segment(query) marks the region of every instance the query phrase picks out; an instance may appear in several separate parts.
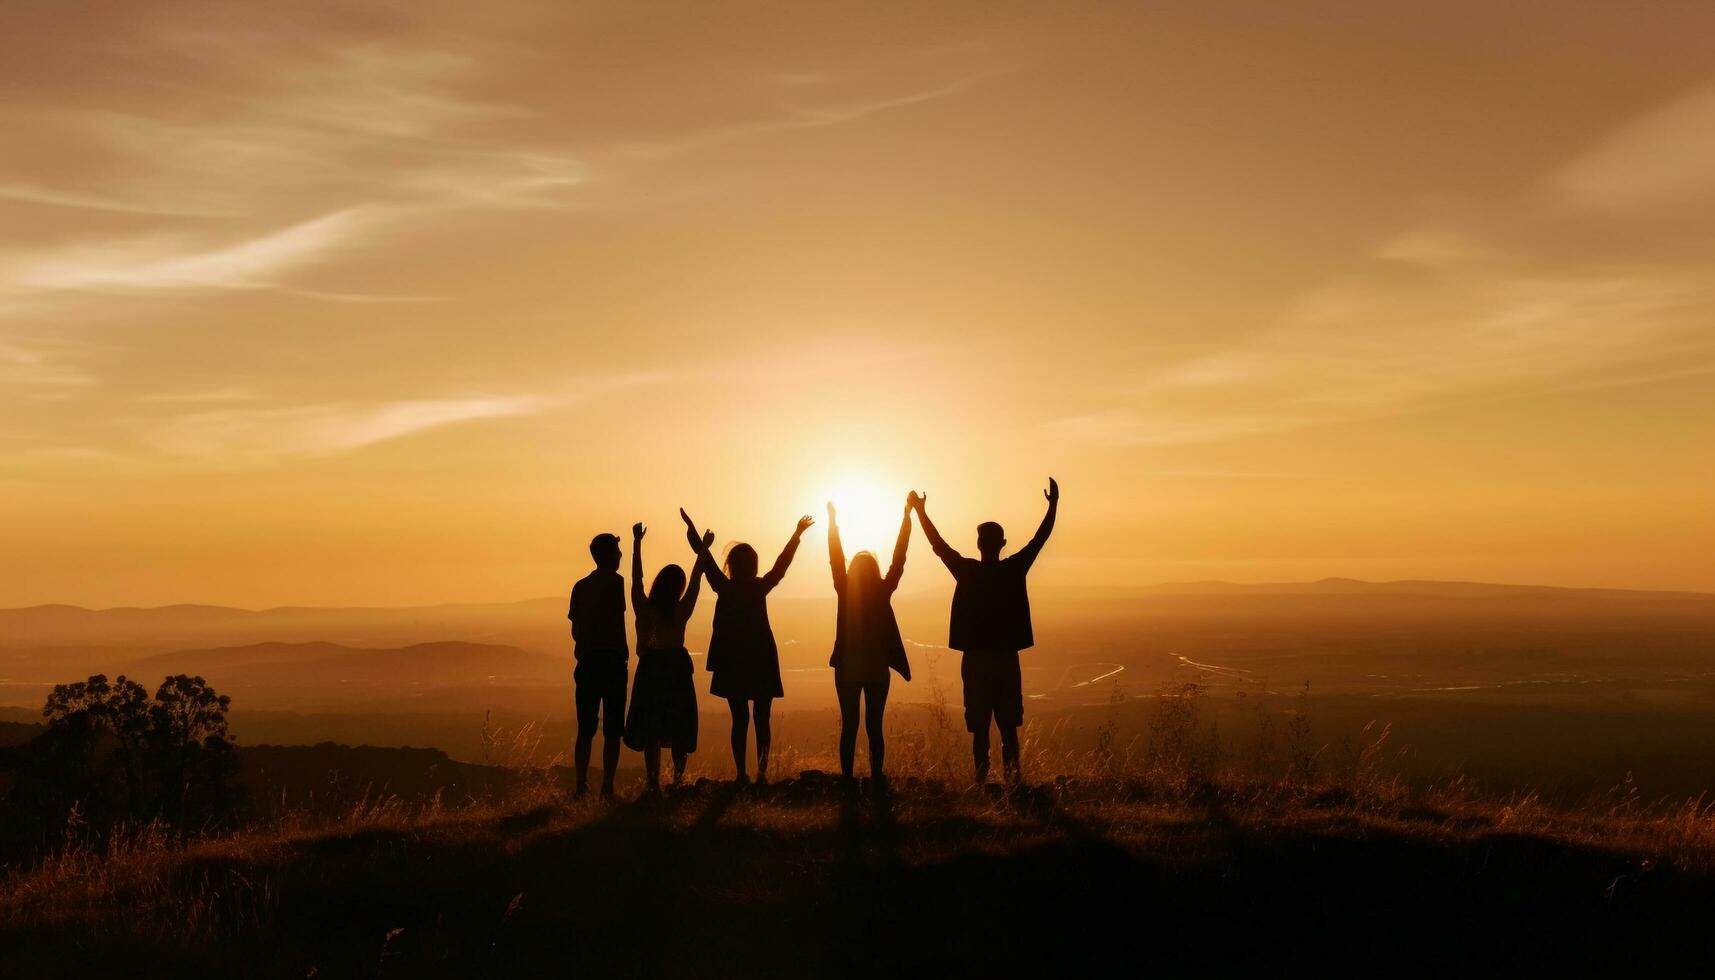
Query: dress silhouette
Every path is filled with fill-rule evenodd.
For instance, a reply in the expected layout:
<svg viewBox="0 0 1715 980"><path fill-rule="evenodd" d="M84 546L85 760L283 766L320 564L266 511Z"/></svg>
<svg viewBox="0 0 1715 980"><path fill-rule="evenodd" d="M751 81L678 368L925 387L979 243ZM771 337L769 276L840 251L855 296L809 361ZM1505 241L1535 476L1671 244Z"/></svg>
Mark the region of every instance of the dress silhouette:
<svg viewBox="0 0 1715 980"><path fill-rule="evenodd" d="M712 674L710 693L727 700L733 723L731 741L739 782L748 781L745 751L752 711L756 720L758 780L766 780L771 737L771 701L784 695L777 649L767 612L766 597L785 576L803 534L814 522L808 515L802 518L771 569L759 577L756 551L747 544L735 544L728 554L726 571L719 568L690 517L681 510L690 537L699 542L697 565L717 597L706 667Z"/></svg>
<svg viewBox="0 0 1715 980"><path fill-rule="evenodd" d="M852 778L860 704L869 746L871 776L876 780L883 780L885 748L883 723L891 673L894 669L909 682L911 669L890 600L902 578L911 529L911 503L908 499L888 572L883 576L874 555L864 550L854 555L848 568L844 555L834 503L829 503L828 549L834 587L838 598L835 641L829 663L834 668L836 689L841 713L840 756L843 777Z"/></svg>
<svg viewBox="0 0 1715 980"><path fill-rule="evenodd" d="M1017 731L1024 717L1019 652L1035 644L1025 579L1054 527L1059 496L1057 483L1050 478L1046 514L1031 541L1004 560L999 556L1006 543L1003 527L993 521L980 524L976 532L980 559L967 558L948 546L926 513L926 497L914 496L913 502L926 537L956 581L950 620L949 647L960 651L966 725L973 738L973 758L977 783L986 781L989 769L989 729L991 720L1001 733L1003 765L1009 781L1021 780Z"/></svg>
<svg viewBox="0 0 1715 980"><path fill-rule="evenodd" d="M621 556L617 535L597 534L588 547L597 567L573 586L568 611L576 664L574 675L577 730L574 755L578 796L587 793L591 748L599 722L603 740L602 795L611 797L624 726L629 654L625 626L625 582L618 572Z"/></svg>
<svg viewBox="0 0 1715 980"><path fill-rule="evenodd" d="M660 783L660 752L664 746L672 752L675 786L682 782L688 755L697 748L698 716L691 659L684 645L684 630L695 609L703 573L695 567L687 585L685 572L677 565L663 566L648 593L643 586L642 542L647 529L640 523L634 525L631 588L639 660L624 732L625 744L644 753L647 784L651 792L658 791Z"/></svg>

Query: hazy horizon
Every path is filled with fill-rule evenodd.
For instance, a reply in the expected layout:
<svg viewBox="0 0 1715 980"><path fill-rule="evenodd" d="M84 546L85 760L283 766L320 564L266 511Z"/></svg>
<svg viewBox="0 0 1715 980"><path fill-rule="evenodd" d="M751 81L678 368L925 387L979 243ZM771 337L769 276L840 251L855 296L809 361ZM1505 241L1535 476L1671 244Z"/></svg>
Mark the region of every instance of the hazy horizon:
<svg viewBox="0 0 1715 980"><path fill-rule="evenodd" d="M1228 579L1206 579L1139 583L1099 590L1052 588L1037 590L1037 595L1052 604L1088 591L1094 600L1169 594L1163 590L1207 588L1244 594L1247 590L1301 589L1330 585L1350 585L1379 588L1394 586L1467 586L1476 588L1612 592L1715 597L1715 591L1692 589L1641 589L1606 586L1559 585L1528 582L1482 582L1446 579L1423 579L1365 580L1339 576L1328 576L1320 579L1300 581L1239 581ZM16 606L0 606L0 611L18 611L46 607L67 607L92 612L171 609L176 607L222 609L246 612L270 612L288 610L406 610L445 607L522 605L534 603L564 603L564 595L536 595L484 601L455 601L400 604L396 605L356 603L324 606L298 603L285 603L257 606L239 606L198 601L193 599L149 605L128 604L101 606L59 601ZM903 599L923 599L950 596L952 586L934 582L914 588L902 587L897 594ZM780 597L787 601L822 599L832 603L833 595L787 592Z"/></svg>

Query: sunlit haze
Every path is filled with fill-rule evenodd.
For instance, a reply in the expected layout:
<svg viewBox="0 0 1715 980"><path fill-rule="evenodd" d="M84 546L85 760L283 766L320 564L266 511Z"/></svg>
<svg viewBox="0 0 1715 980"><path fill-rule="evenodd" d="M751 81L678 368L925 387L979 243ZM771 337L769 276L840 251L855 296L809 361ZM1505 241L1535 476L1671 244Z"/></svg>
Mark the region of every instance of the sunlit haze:
<svg viewBox="0 0 1715 980"><path fill-rule="evenodd" d="M782 594L826 595L825 502L837 502L848 549L890 550L906 491L920 488L952 545L973 552L975 524L997 519L1019 545L1039 521L1050 475L1064 491L1057 532L1031 582L1040 606L1065 595L1188 580L1432 579L1715 591L1715 9L1706 4L1278 3L787 5L364 3L13 3L0 36L6 150L0 174L0 604L400 605L560 596L587 567L590 536L647 523L649 564L690 561L676 509L772 560L801 513L817 519ZM917 550L904 590L948 589Z"/></svg>

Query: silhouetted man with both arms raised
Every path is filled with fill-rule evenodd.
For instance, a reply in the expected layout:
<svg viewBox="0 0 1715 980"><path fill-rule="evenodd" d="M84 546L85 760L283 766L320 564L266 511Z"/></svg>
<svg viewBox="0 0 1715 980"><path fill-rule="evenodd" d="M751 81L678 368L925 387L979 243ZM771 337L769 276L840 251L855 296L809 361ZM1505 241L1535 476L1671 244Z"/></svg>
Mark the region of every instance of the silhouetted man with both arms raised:
<svg viewBox="0 0 1715 980"><path fill-rule="evenodd" d="M576 583L572 591L568 613L576 663L574 672L577 731L575 747L576 791L579 797L588 793L588 772L592 746L599 718L603 739L602 796L611 798L624 730L629 658L625 619L625 582L619 571L622 555L616 534L598 534L590 543L590 552L598 567Z"/></svg>
<svg viewBox="0 0 1715 980"><path fill-rule="evenodd" d="M948 546L926 514L926 496L913 496L920 524L933 549L957 581L951 609L949 647L962 652L961 670L966 724L971 733L976 783L985 783L989 772L990 719L1000 730L1004 773L1009 782L1020 782L1018 727L1022 724L1023 706L1019 652L1034 644L1025 577L1054 527L1059 495L1057 483L1050 478L1046 514L1031 541L1004 560L999 555L1006 542L1003 528L993 521L980 524L976 532L980 559L966 558Z"/></svg>

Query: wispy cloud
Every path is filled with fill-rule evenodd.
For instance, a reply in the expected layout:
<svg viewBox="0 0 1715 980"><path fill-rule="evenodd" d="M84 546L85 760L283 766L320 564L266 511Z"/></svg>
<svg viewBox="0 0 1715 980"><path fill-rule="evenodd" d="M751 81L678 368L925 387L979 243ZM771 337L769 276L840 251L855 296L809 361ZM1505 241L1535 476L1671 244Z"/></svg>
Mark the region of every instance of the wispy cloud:
<svg viewBox="0 0 1715 980"><path fill-rule="evenodd" d="M1595 145L1549 176L1549 184L1568 204L1605 212L1650 211L1686 204L1709 204L1715 195L1715 84L1697 89L1667 104L1650 111L1597 141Z"/></svg>
<svg viewBox="0 0 1715 980"><path fill-rule="evenodd" d="M203 404L250 401L259 397L259 393L253 388L233 386L192 391L158 393L139 396L138 401L146 403L171 404Z"/></svg>
<svg viewBox="0 0 1715 980"><path fill-rule="evenodd" d="M1274 325L1229 348L1149 370L1135 382L1133 403L1061 419L1054 425L1065 435L1096 443L1148 446L1215 441L1458 404L1469 399L1556 389L1575 384L1611 386L1660 380L1664 368L1715 363L1715 338L1706 327L1715 306L1715 286L1700 269L1601 265L1549 270L1478 241L1462 245L1444 234L1434 249L1421 247L1430 238L1414 233L1408 243L1383 243L1384 267L1310 291Z"/></svg>
<svg viewBox="0 0 1715 980"><path fill-rule="evenodd" d="M1144 370L1129 383L1129 398L1051 423L1062 435L1098 444L1147 446L1217 441L1536 393L1661 383L1715 372L1715 288L1706 255L1675 247L1649 259L1604 255L1600 244L1577 248L1445 226L1413 227L1381 242L1346 274L1302 293L1273 322L1221 349ZM1589 150L1540 179L1552 191L1545 209L1540 198L1515 204L1536 223L1575 222L1610 227L1673 208L1679 216L1715 200L1715 87L1700 88L1595 139ZM1505 213L1490 217L1504 227Z"/></svg>
<svg viewBox="0 0 1715 980"><path fill-rule="evenodd" d="M698 150L741 139L795 130L816 129L850 123L877 114L937 101L958 95L1000 73L986 71L893 94L831 99L824 95L819 103L786 106L761 117L709 127L671 138L623 143L619 148L624 154L642 157L658 157ZM812 81L795 81L793 76L779 78L780 84L796 88L812 87L826 81L819 77Z"/></svg>
<svg viewBox="0 0 1715 980"><path fill-rule="evenodd" d="M234 465L264 465L284 458L336 454L463 422L538 414L566 403L561 399L528 395L491 395L459 398L403 400L367 405L329 403L267 409L202 411L183 415L148 430L143 436L147 444L172 455L207 458Z"/></svg>
<svg viewBox="0 0 1715 980"><path fill-rule="evenodd" d="M223 468L265 467L298 459L347 453L386 442L462 424L534 416L569 408L605 394L662 381L664 373L638 372L586 380L548 392L498 394L488 393L372 401L325 401L291 405L245 404L240 407L198 408L163 418L136 422L138 438L145 447L166 456ZM254 403L253 392L242 388L149 397L156 404L196 406L225 402Z"/></svg>
<svg viewBox="0 0 1715 980"><path fill-rule="evenodd" d="M95 291L286 289L325 299L375 298L316 288L303 274L355 244L403 231L413 218L453 209L558 208L585 179L588 168L571 154L480 133L485 124L528 117L529 109L460 93L479 74L474 59L409 45L326 42L251 71L241 62L249 48L211 31L166 31L146 40L169 64L218 65L228 89L168 82L174 98L160 100L160 107L68 106L40 111L29 121L78 151L73 158L105 162L68 173L8 173L0 163L0 199L156 220L146 227L35 244L18 241L0 253L0 290L15 308L23 300Z"/></svg>
<svg viewBox="0 0 1715 980"><path fill-rule="evenodd" d="M223 218L239 217L237 212L200 208L180 202L150 200L144 197L120 197L97 193L51 188L18 183L0 184L0 199L31 204L128 214L174 217Z"/></svg>
<svg viewBox="0 0 1715 980"><path fill-rule="evenodd" d="M382 215L356 208L326 214L224 245L206 248L164 238L134 239L70 247L47 254L16 258L1 267L13 288L55 290L238 288L250 289L277 286L279 275L318 260L326 260L333 249L346 242L357 230L380 221Z"/></svg>
<svg viewBox="0 0 1715 980"><path fill-rule="evenodd" d="M93 385L97 379L78 361L82 346L62 341L37 341L18 339L12 340L0 339L0 386L16 391L25 388L32 397L62 397L72 391Z"/></svg>

